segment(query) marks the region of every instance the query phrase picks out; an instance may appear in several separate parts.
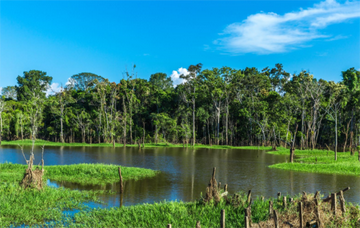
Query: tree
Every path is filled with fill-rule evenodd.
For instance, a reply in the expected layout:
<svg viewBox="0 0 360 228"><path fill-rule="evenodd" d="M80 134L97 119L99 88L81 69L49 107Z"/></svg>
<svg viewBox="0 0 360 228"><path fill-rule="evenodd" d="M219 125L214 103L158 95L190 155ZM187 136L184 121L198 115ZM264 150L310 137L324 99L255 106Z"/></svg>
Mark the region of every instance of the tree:
<svg viewBox="0 0 360 228"><path fill-rule="evenodd" d="M195 127L195 107L196 93L196 89L198 85L198 79L197 75L201 72L202 65L203 64L199 63L196 65L190 65L188 69L189 73L188 75L180 75L180 78L185 79L186 81L187 92L188 94L191 98L191 102L193 105L193 142L192 142L194 147L195 145L196 140Z"/></svg>
<svg viewBox="0 0 360 228"><path fill-rule="evenodd" d="M3 123L2 114L3 113L5 106L5 102L2 98L1 96L0 99L0 144L1 146L2 138Z"/></svg>
<svg viewBox="0 0 360 228"><path fill-rule="evenodd" d="M73 99L70 92L66 87L65 89L61 88L60 92L56 93L51 103L52 112L60 117L60 140L63 144L65 142L64 139L63 127L63 123L65 115L65 110L66 106L70 104L75 102L75 101L74 97Z"/></svg>
<svg viewBox="0 0 360 228"><path fill-rule="evenodd" d="M81 73L71 76L72 82L74 89L79 90L86 91L90 89L95 87L96 81L99 82L101 82L105 80L104 78L98 75L92 73L84 72L82 73Z"/></svg>
<svg viewBox="0 0 360 228"><path fill-rule="evenodd" d="M16 88L15 86L8 86L3 88L2 89L2 96L3 96L7 99L11 99L15 100L17 99L17 95Z"/></svg>
<svg viewBox="0 0 360 228"><path fill-rule="evenodd" d="M335 150L334 148L335 154L335 161L337 160L337 156L338 138L338 132L337 128L338 122L338 114L340 110L341 106L341 101L339 98L341 94L343 87L343 85L337 83L331 82L330 81L329 92L330 96L329 98L328 105L326 109L327 114L329 115L332 120L334 120L335 124Z"/></svg>
<svg viewBox="0 0 360 228"><path fill-rule="evenodd" d="M45 92L48 88L52 81L52 77L47 75L47 73L42 71L36 70L30 70L29 72L25 71L23 77L19 76L17 78L18 84L19 85L15 86L17 94L17 99L20 101L28 101L32 99L33 97L37 97L39 99L44 99L45 97Z"/></svg>

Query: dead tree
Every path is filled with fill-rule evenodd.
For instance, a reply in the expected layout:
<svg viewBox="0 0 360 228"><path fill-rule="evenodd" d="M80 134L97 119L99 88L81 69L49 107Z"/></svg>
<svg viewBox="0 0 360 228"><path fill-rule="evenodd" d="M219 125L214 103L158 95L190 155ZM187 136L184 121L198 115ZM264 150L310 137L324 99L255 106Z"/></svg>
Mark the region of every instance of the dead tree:
<svg viewBox="0 0 360 228"><path fill-rule="evenodd" d="M42 179L44 172L44 161L43 157L44 149L44 145L42 148L41 170L40 170L38 165L33 171L33 164L35 159L33 151L34 151L34 139L32 149L29 160L27 160L23 151L23 147L21 145L21 150L25 160L28 166L24 174L24 176L21 182L20 181L20 185L26 189L27 188L35 188L39 190L43 190L43 179Z"/></svg>

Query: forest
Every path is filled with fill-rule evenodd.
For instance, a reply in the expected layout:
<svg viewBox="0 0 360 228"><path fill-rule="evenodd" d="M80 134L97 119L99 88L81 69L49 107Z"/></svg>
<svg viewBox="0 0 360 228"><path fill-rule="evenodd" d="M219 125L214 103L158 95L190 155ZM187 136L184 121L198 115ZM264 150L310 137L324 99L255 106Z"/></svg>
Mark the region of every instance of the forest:
<svg viewBox="0 0 360 228"><path fill-rule="evenodd" d="M92 144L99 143L116 143L129 144L162 142L189 145L199 144L245 146L257 145L274 146L289 146L289 142L295 141L298 148L311 149L328 147L336 151L342 151L360 145L360 72L353 67L338 73L343 77L341 82L328 81L318 78L307 71L291 74L285 71L282 64L276 64L274 68L267 67L261 70L255 68L235 69L228 67L203 69L201 63L187 67L189 74L179 76L184 80L181 84L174 86L172 79L164 73L156 73L151 75L149 80L139 78L136 72L136 66L122 75L117 82L111 82L104 77L91 73L80 73L72 76L60 91L47 96L45 92L52 83L52 77L45 72L38 70L25 71L22 76L17 76L17 85L4 87L0 100L0 140L42 139L56 142L69 143L79 142Z"/></svg>

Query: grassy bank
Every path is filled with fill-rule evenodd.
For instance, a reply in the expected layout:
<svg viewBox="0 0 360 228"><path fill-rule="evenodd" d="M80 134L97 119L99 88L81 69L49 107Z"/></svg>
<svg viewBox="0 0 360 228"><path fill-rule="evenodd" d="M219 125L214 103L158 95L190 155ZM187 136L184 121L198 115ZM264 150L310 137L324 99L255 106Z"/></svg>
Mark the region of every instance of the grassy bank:
<svg viewBox="0 0 360 228"><path fill-rule="evenodd" d="M202 227L220 227L220 220L221 210L225 208L225 213L226 227L245 227L245 210L248 206L245 194L238 194L222 200L217 204L205 204L201 200L194 202L187 203L181 202L166 202L155 204L149 204L118 208L104 209L94 209L87 211L83 211L75 215L73 222L70 226L101 227L166 227L167 224L172 224L172 227L195 227L196 222L199 221ZM270 199L263 201L259 198L253 199L251 206L251 218L253 227L260 227L255 225L258 223L263 227L275 227L273 223L273 219L269 218L269 201L271 200L274 204L274 208L277 212L279 220L279 224L285 224L290 223L295 227L299 227L298 210L298 202L302 201L304 206L305 213L304 218L305 222L316 219L315 214L315 206L314 195L310 194L306 196L296 196L294 202L288 204L286 208L283 205L282 200ZM330 207L330 203L320 203L319 210L321 214L322 222L325 227L355 227L360 215L359 207L351 204L346 204L347 213L341 214L340 205L337 205L338 213L334 216Z"/></svg>
<svg viewBox="0 0 360 228"><path fill-rule="evenodd" d="M61 188L57 189L49 187L45 187L44 190L40 191L29 189L25 190L15 182L2 182L0 185L0 227L7 227L11 225L16 226L23 224L31 225L49 223L49 224L56 223L63 218L62 211L67 210L79 209L81 210L88 208L82 203L92 201L99 202L97 195L105 192L101 191L72 191L68 189Z"/></svg>
<svg viewBox="0 0 360 228"><path fill-rule="evenodd" d="M295 159L294 163L287 162L271 165L270 168L276 168L280 169L298 171L318 173L338 174L351 175L360 175L360 163L358 159L358 154L356 151L354 156L351 156L350 152L338 152L337 156L339 160L335 161L334 158L335 155L333 151L321 150L300 150L296 149L295 152ZM289 149L279 148L279 151L275 151L267 152L272 154L289 155L290 153Z"/></svg>
<svg viewBox="0 0 360 228"><path fill-rule="evenodd" d="M42 140L35 140L35 146L66 146L73 147L71 146L78 147L113 147L113 143L95 143L91 144L83 143L68 143L54 142ZM272 147L244 146L239 147L235 146L219 145L214 145L210 146L210 145L197 144L193 147L189 143L188 148L197 148L220 149L255 149L268 150ZM165 147L182 148L183 144L160 143L145 143L145 148L160 148ZM31 146L32 144L32 140L26 139L27 140L6 141L2 141L2 145L9 145L18 146L16 145ZM126 147L138 147L138 144L127 144ZM116 143L114 147L123 147L123 144Z"/></svg>
<svg viewBox="0 0 360 228"><path fill-rule="evenodd" d="M105 184L110 183L119 182L118 166L114 165L98 164L74 164L72 165L65 165L45 166L45 179L48 179L56 181L66 181L74 183L85 184ZM14 164L8 163L0 164L0 180L4 182L20 181L22 178L27 165ZM123 180L136 179L151 177L155 176L159 171L156 171L148 169L132 167L121 167L121 169Z"/></svg>

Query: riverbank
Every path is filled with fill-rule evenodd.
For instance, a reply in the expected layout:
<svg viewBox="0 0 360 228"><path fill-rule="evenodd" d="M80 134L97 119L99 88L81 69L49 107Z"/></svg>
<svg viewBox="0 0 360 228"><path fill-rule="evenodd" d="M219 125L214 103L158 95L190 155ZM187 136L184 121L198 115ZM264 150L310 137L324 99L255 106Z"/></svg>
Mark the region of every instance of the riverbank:
<svg viewBox="0 0 360 228"><path fill-rule="evenodd" d="M280 163L269 166L271 168L275 168L279 169L296 171L318 173L332 174L355 175L357 176L360 175L360 162L358 158L358 152L355 152L353 156L351 156L350 152L337 152L337 161L333 160L335 155L334 151L320 150L302 150L296 149L294 163L290 163L290 158L284 163ZM290 150L283 148L278 148L278 151L269 151L268 153L272 154L283 155L290 155Z"/></svg>
<svg viewBox="0 0 360 228"><path fill-rule="evenodd" d="M320 205L316 206L314 194L299 195L285 205L283 203L283 199L272 199L263 200L258 197L252 200L250 204L247 201L247 194L241 193L222 199L218 204L210 203L206 204L201 200L189 203L179 202L166 202L155 204L148 204L117 208L105 209L93 209L89 211L85 211L75 214L73 222L70 226L100 227L165 227L168 223L175 227L194 227L199 220L201 227L221 227L221 211L225 209L225 227L245 227L245 212L251 205L249 220L253 227L275 227L274 212L269 213L269 200L273 203L272 209L276 212L277 220L281 227L288 227L284 224L291 224L289 227L300 227L298 205L302 201L304 215L303 216L304 225L308 222L317 220L316 211L319 211L321 223L323 227L356 227L360 218L360 209L358 205L353 205L350 203L345 203L344 207L346 211L341 213L341 207L339 202L336 206L337 210L335 216L330 203L318 200ZM287 199L291 198L287 195Z"/></svg>
<svg viewBox="0 0 360 228"><path fill-rule="evenodd" d="M86 143L68 143L54 142L42 140L36 140L34 146L53 146L60 147L58 146L79 147L113 147L113 143L94 143L90 144ZM244 149L259 150L257 149L266 150L270 150L271 146L267 147L255 146L239 146L217 145L211 145L197 144L193 146L189 144L187 148L193 148L197 149L197 148L220 149ZM182 148L187 146L182 144L160 143L145 143L144 146L146 148L162 148L166 147L173 148ZM21 146L32 146L33 142L29 138L24 140L8 141L2 141L2 145L6 146L7 145L16 146L20 145ZM127 144L126 147L138 147L138 144ZM115 147L123 147L123 144L115 143ZM141 143L141 147L143 146Z"/></svg>
<svg viewBox="0 0 360 228"><path fill-rule="evenodd" d="M44 179L49 179L55 181L64 181L81 184L86 184L101 185L111 183L119 182L119 177L118 168L121 167L121 171L124 182L125 181L130 179L135 180L152 177L159 173L159 171L141 168L131 167L123 167L114 165L100 164L75 164L71 165L62 165L46 166L44 167L45 171ZM7 182L20 181L22 178L27 165L15 164L8 163L0 164L0 180L3 182Z"/></svg>

